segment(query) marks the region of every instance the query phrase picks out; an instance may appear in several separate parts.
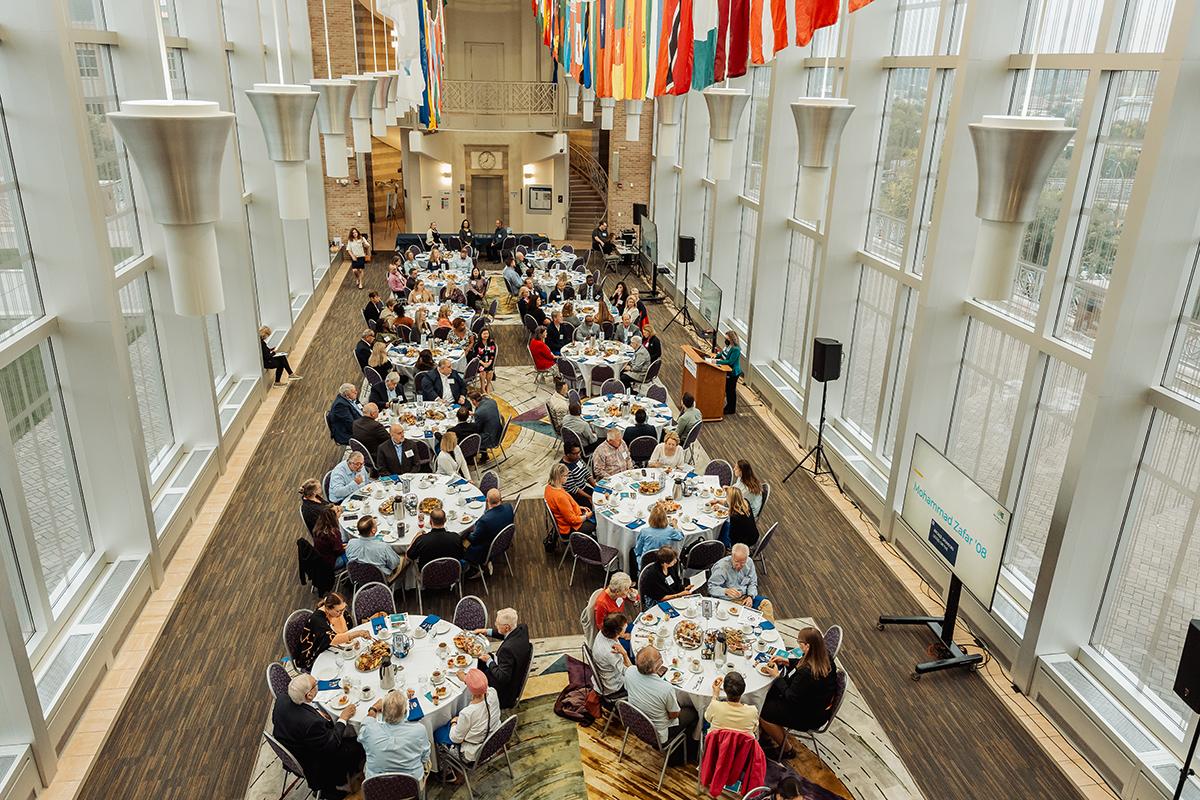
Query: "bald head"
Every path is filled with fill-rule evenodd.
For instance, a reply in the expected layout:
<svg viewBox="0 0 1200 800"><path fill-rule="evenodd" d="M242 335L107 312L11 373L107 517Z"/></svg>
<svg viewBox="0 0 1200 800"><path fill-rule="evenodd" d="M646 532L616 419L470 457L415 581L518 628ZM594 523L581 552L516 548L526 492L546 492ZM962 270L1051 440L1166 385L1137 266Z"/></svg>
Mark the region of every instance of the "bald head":
<svg viewBox="0 0 1200 800"><path fill-rule="evenodd" d="M379 409L378 405L372 402L369 402L363 406L363 415L373 419L379 416Z"/></svg>
<svg viewBox="0 0 1200 800"><path fill-rule="evenodd" d="M636 665L639 673L646 675L651 675L657 670L661 663L661 657L658 650L653 645L648 645L639 651L636 656Z"/></svg>
<svg viewBox="0 0 1200 800"><path fill-rule="evenodd" d="M486 499L488 508L494 508L502 503L502 498L501 493L498 488L492 488L487 493Z"/></svg>

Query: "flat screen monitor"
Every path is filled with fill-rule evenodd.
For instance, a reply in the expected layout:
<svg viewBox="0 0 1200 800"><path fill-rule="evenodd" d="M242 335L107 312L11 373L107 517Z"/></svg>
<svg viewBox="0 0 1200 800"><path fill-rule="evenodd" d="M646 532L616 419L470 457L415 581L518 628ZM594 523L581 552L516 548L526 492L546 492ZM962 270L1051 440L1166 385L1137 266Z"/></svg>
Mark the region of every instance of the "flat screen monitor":
<svg viewBox="0 0 1200 800"><path fill-rule="evenodd" d="M699 304L698 309L701 316L711 329L715 331L719 323L722 300L722 290L709 276L702 274L700 278L699 293Z"/></svg>
<svg viewBox="0 0 1200 800"><path fill-rule="evenodd" d="M902 520L936 557L944 563L976 599L990 610L993 600L1012 514L945 456L918 434L915 439L909 476L902 507Z"/></svg>
<svg viewBox="0 0 1200 800"><path fill-rule="evenodd" d="M648 269L654 269L658 263L658 240L656 223L644 214L641 218L641 236L640 253L644 266Z"/></svg>

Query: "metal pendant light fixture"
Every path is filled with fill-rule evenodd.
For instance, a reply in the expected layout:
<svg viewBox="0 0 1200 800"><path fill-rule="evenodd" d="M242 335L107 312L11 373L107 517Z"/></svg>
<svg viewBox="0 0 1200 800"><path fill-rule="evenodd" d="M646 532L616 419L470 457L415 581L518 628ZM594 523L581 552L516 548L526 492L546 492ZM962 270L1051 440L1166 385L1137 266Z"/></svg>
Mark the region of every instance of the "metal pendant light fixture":
<svg viewBox="0 0 1200 800"><path fill-rule="evenodd" d="M314 79L308 83L320 95L316 107L318 122L318 128L321 133L326 164L326 175L331 178L345 178L349 177L346 136L346 121L356 90L355 85L348 80L338 79Z"/></svg>
<svg viewBox="0 0 1200 800"><path fill-rule="evenodd" d="M612 130L614 122L615 99L610 97L602 97L599 101L601 109L601 121L600 125L602 130Z"/></svg>
<svg viewBox="0 0 1200 800"><path fill-rule="evenodd" d="M579 100L581 87L579 83L569 76L565 79L567 91L567 107L566 111L569 116L575 116L579 114Z"/></svg>
<svg viewBox="0 0 1200 800"><path fill-rule="evenodd" d="M731 174L733 143L744 110L750 98L749 92L742 89L722 87L708 87L702 92L708 108L710 127L710 151L708 167L708 177L715 181L728 180Z"/></svg>
<svg viewBox="0 0 1200 800"><path fill-rule="evenodd" d="M640 135L641 118L644 105L644 100L625 100L626 121L625 140L631 142L639 141Z"/></svg>
<svg viewBox="0 0 1200 800"><path fill-rule="evenodd" d="M1062 118L996 115L983 117L982 122L969 125L978 170L978 188L976 214L981 220L971 268L971 295L980 299L1007 300L1011 297L1017 266L1018 253L1027 225L1035 216L1038 199L1048 174L1056 159L1075 132Z"/></svg>
<svg viewBox="0 0 1200 800"><path fill-rule="evenodd" d="M343 79L347 80L354 85L355 89L349 112L352 126L353 144L355 152L361 154L371 153L371 130L372 108L377 80L373 75L344 75Z"/></svg>
<svg viewBox="0 0 1200 800"><path fill-rule="evenodd" d="M387 136L387 114L390 95L394 94L394 77L388 71L370 73L376 80L372 97L371 120L371 132L373 136L382 137Z"/></svg>
<svg viewBox="0 0 1200 800"><path fill-rule="evenodd" d="M253 89L245 92L259 119L266 141L268 156L274 163L280 218L285 219L307 219L309 215L308 193L305 164L310 154L310 132L313 116L321 95L307 86L282 84L256 84ZM345 164L343 143L343 160Z"/></svg>
<svg viewBox="0 0 1200 800"><path fill-rule="evenodd" d="M673 157L677 155L678 145L678 135L677 130L680 120L684 99L682 95L668 94L656 97L657 112L660 128L657 144L657 155L663 157Z"/></svg>
<svg viewBox="0 0 1200 800"><path fill-rule="evenodd" d="M796 214L798 218L811 221L820 219L824 209L830 174L836 150L846 124L855 108L843 97L802 97L791 103L798 139L798 153L800 169L799 188L796 200Z"/></svg>
<svg viewBox="0 0 1200 800"><path fill-rule="evenodd" d="M594 112L596 95L593 88L583 87L581 91L582 109L581 117L583 122L590 124L594 122Z"/></svg>
<svg viewBox="0 0 1200 800"><path fill-rule="evenodd" d="M175 309L180 315L201 316L222 312L224 302L214 223L220 216L219 192L220 166L235 114L220 111L216 101L167 100L122 101L121 110L107 115L135 163L147 192L152 216L162 227Z"/></svg>

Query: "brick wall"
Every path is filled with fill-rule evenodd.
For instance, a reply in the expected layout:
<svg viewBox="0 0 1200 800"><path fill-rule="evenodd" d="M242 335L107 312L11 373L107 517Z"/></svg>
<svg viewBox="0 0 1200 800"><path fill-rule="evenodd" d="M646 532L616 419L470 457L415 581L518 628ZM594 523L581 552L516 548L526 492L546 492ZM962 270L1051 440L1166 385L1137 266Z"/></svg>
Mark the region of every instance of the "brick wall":
<svg viewBox="0 0 1200 800"><path fill-rule="evenodd" d="M626 113L624 101L617 101L614 111L614 124L610 135L609 172L609 203L608 218L610 231L615 233L625 228L633 227L632 207L635 202L648 204L650 199L651 153L653 130L653 108L651 100L644 104L641 123L639 142L625 142ZM614 168L618 166L619 153L619 183L614 180ZM600 113L598 102L596 112L598 118Z"/></svg>

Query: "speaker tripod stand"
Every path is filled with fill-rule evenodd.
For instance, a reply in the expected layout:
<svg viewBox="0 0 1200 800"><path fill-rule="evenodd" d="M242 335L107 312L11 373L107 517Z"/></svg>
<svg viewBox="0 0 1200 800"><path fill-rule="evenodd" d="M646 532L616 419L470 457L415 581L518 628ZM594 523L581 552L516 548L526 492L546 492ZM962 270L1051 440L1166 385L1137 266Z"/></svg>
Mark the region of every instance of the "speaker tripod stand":
<svg viewBox="0 0 1200 800"><path fill-rule="evenodd" d="M685 327L690 325L693 330L699 331L699 327L697 326L688 309L687 298L687 288L689 284L689 275L690 261L683 262L685 275L679 308L675 314L663 329L663 334L677 321L682 320ZM657 278L657 271L654 277Z"/></svg>
<svg viewBox="0 0 1200 800"><path fill-rule="evenodd" d="M817 442L793 468L783 480L785 484L811 457L813 464L812 468L804 467L816 478L824 474L831 476L839 491L843 491L840 482L825 452L823 441L823 433L826 421L826 402L828 381L822 383L822 394L819 425Z"/></svg>
<svg viewBox="0 0 1200 800"><path fill-rule="evenodd" d="M1198 742L1200 742L1200 726L1197 726L1186 758L1183 763L1180 778L1177 787L1173 796L1173 800L1180 800L1182 796L1189 777L1194 774L1194 770L1190 766L1196 751Z"/></svg>

